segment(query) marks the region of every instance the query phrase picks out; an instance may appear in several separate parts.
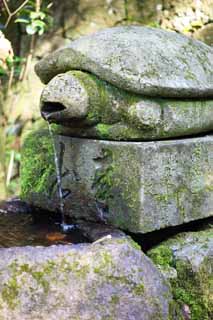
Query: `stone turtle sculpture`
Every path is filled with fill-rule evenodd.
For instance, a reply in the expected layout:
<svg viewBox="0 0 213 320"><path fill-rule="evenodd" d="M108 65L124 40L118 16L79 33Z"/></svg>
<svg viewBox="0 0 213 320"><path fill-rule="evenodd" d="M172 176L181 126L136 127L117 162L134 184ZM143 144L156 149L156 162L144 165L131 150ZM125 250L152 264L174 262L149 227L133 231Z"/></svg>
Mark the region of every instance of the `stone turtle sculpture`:
<svg viewBox="0 0 213 320"><path fill-rule="evenodd" d="M158 29L134 26L107 29L72 42L69 46L49 55L37 64L36 71L46 84L41 97L41 111L44 118L63 125L53 133L55 148L59 158L62 181L62 189L71 191L64 200L64 213L79 220L103 222L134 233L145 233L210 217L213 211L212 182L212 170L213 138L211 134L213 126L212 69L213 63L213 48L178 34ZM22 197L27 201L43 208L54 211L61 207L57 195L57 188L53 156L52 139L48 137L48 132L40 129L26 139L22 159Z"/></svg>
<svg viewBox="0 0 213 320"><path fill-rule="evenodd" d="M43 91L41 99L41 111L44 118L51 122L59 123L70 128L69 133L75 136L94 137L116 140L149 140L190 135L211 131L213 127L213 49L205 44L176 33L154 28L135 26L126 26L106 29L74 41L70 45L55 52L40 61L36 66L36 72L44 83L48 83Z"/></svg>

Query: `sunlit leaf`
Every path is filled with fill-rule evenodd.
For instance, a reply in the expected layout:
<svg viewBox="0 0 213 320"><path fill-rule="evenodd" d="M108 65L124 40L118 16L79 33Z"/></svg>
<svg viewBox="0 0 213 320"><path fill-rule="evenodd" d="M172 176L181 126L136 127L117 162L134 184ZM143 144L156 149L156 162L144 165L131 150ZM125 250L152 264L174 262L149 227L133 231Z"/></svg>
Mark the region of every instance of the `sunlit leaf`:
<svg viewBox="0 0 213 320"><path fill-rule="evenodd" d="M32 25L27 25L26 30L27 34L32 35L36 33L37 32L37 28Z"/></svg>
<svg viewBox="0 0 213 320"><path fill-rule="evenodd" d="M14 21L17 23L23 23L28 24L29 23L29 19L23 18L19 18Z"/></svg>

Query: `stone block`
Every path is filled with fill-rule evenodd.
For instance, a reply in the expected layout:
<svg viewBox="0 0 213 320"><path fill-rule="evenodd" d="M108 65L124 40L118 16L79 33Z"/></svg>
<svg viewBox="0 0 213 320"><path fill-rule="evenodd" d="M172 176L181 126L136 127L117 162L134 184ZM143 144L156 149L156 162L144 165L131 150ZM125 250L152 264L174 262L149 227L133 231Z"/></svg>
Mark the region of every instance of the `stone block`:
<svg viewBox="0 0 213 320"><path fill-rule="evenodd" d="M64 212L75 219L84 219L92 221L102 221L122 229L137 233L145 233L164 228L177 225L211 216L213 212L213 136L207 136L184 139L149 142L121 142L73 138L55 134L55 141L62 178L62 186L64 193ZM53 157L50 153L51 138L48 141L48 132L39 132L26 140L22 159L22 197L29 202L47 209L56 210L59 206L59 200L57 194L57 186L52 161ZM35 160L32 165L28 165L30 158ZM45 135L46 145L41 145Z"/></svg>

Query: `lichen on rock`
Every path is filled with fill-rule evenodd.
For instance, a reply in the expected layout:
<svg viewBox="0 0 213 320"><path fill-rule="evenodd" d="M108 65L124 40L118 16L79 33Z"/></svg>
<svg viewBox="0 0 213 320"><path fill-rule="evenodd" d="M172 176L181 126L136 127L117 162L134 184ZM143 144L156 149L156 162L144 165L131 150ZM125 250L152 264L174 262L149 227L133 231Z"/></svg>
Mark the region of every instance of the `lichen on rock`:
<svg viewBox="0 0 213 320"><path fill-rule="evenodd" d="M177 236L166 241L149 251L148 255L170 281L172 288L174 300L176 301L176 312L178 312L180 317L179 319L186 319L182 316L187 309L191 320L198 320L202 319L207 320L211 319L213 311L213 298L212 293L213 277L212 273L213 263L213 231L212 226L203 231L191 232L184 233Z"/></svg>
<svg viewBox="0 0 213 320"><path fill-rule="evenodd" d="M163 276L146 256L135 245L133 241L125 237L106 239L97 243L67 246L54 246L46 248L40 247L32 247L5 249L0 249L1 260L0 265L0 304L2 320L11 319L22 320L28 317L32 320L42 319L48 319L52 320L56 317L60 319L110 319L115 320L119 319L126 320L130 318L134 320L142 319L147 320L169 320L169 307L172 301L170 289Z"/></svg>

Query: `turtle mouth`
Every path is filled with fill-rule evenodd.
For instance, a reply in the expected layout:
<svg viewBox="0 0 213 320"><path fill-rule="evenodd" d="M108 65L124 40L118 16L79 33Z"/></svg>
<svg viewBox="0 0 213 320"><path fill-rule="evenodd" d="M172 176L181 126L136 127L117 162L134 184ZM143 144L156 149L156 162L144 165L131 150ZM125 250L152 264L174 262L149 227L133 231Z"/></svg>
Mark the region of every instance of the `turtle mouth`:
<svg viewBox="0 0 213 320"><path fill-rule="evenodd" d="M41 108L41 114L44 119L45 120L49 122L56 120L61 117L61 112L66 110L66 107L62 104L58 102L51 102L47 101L49 102L43 102Z"/></svg>

